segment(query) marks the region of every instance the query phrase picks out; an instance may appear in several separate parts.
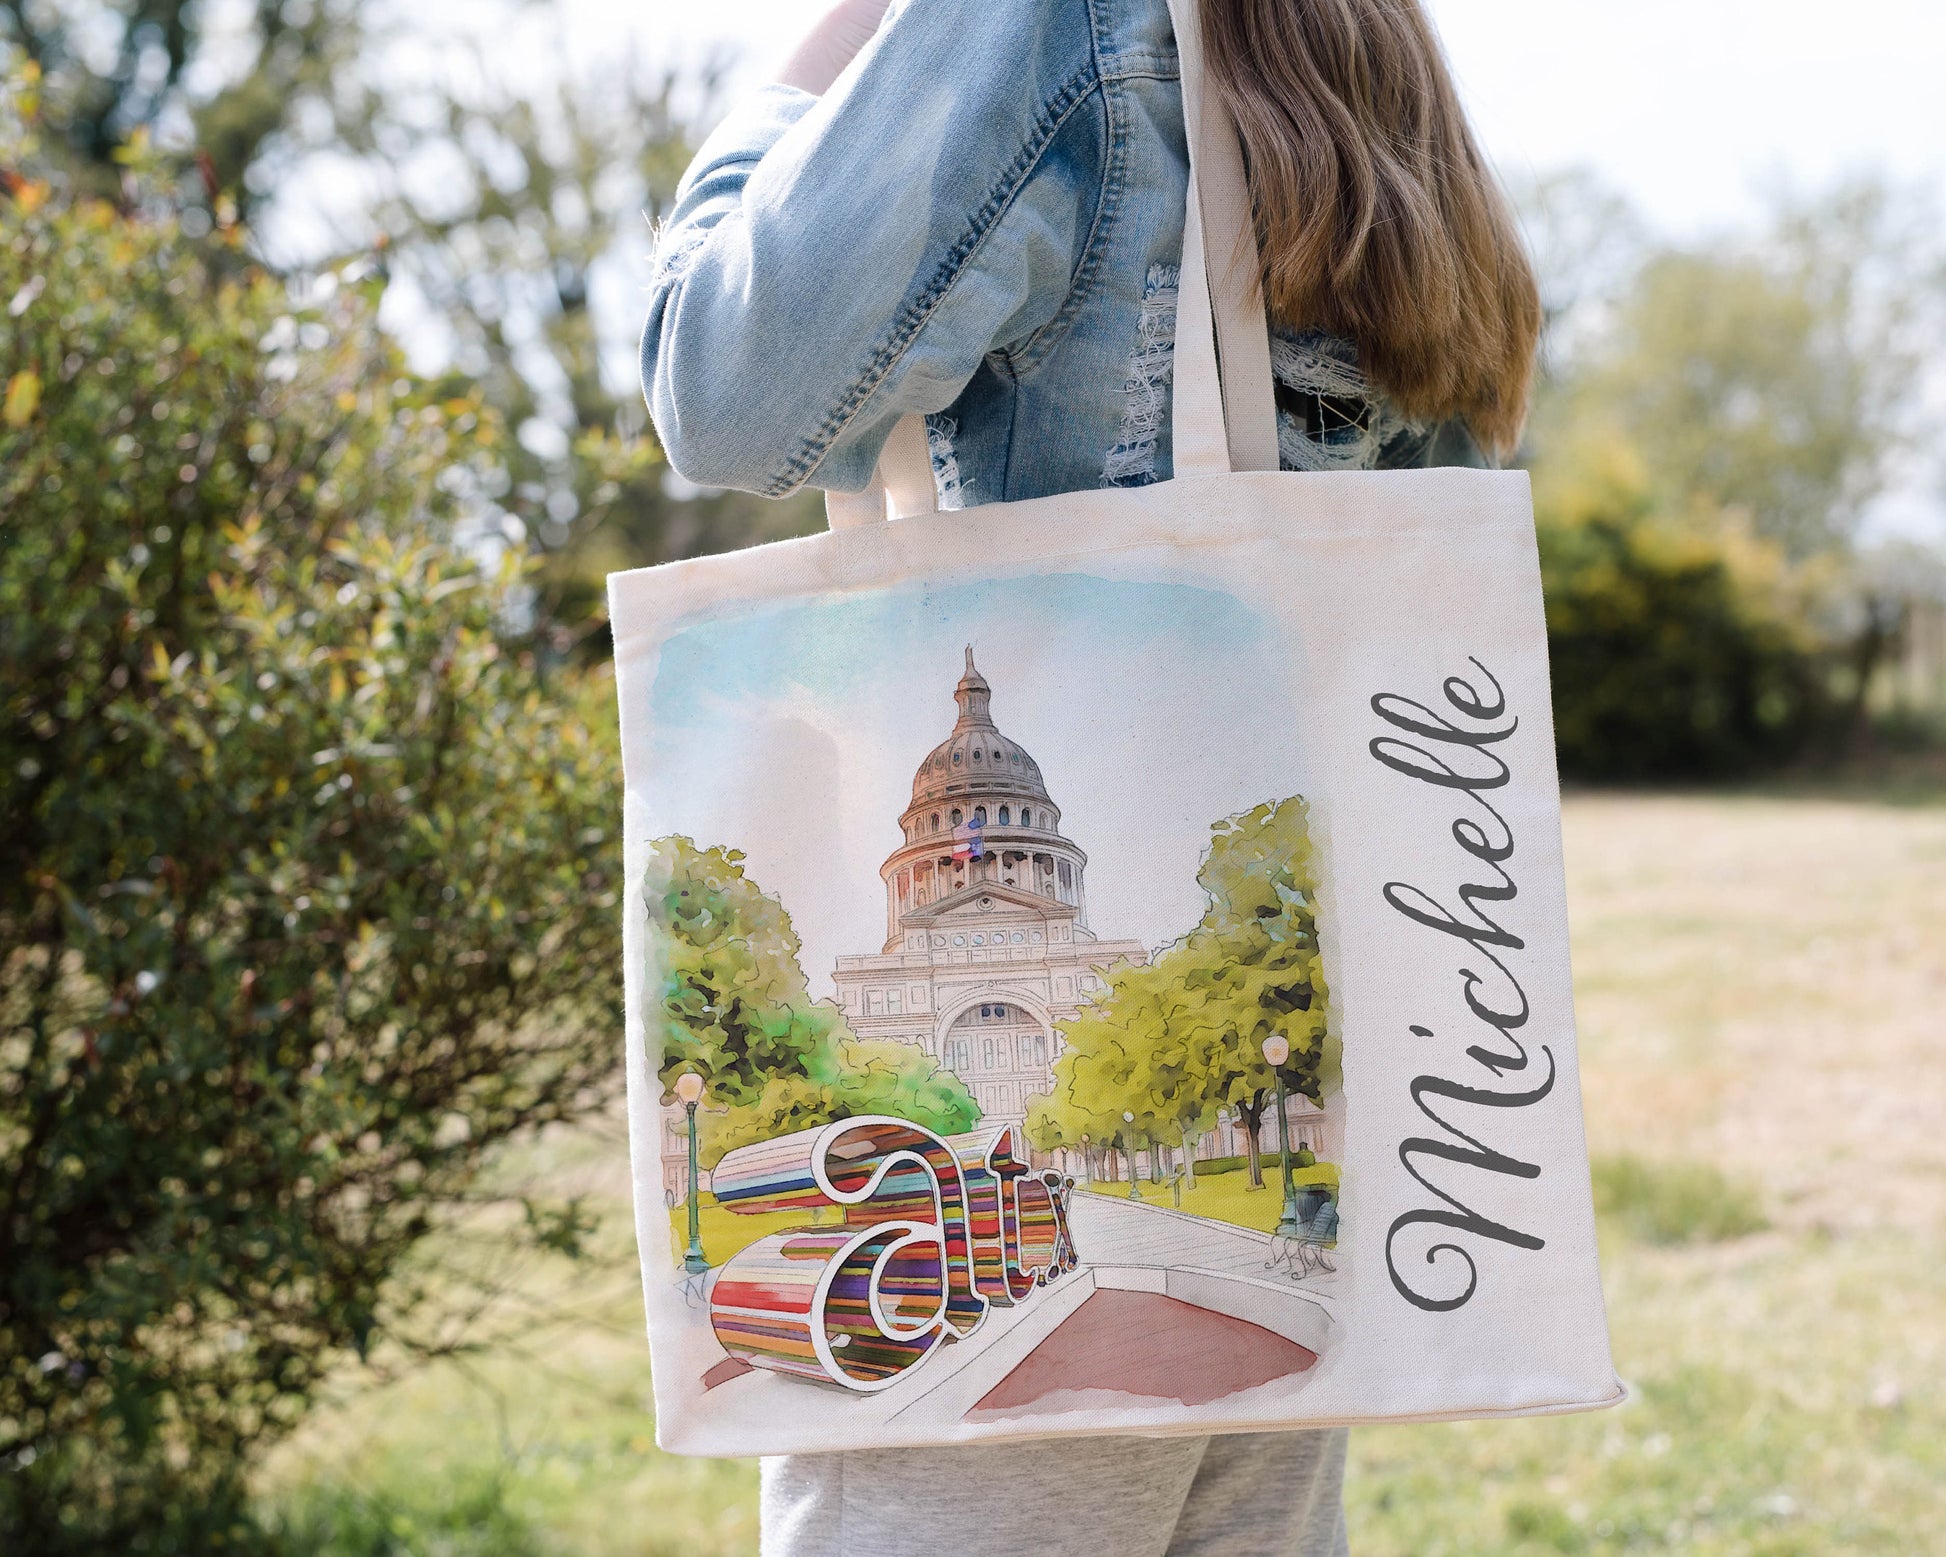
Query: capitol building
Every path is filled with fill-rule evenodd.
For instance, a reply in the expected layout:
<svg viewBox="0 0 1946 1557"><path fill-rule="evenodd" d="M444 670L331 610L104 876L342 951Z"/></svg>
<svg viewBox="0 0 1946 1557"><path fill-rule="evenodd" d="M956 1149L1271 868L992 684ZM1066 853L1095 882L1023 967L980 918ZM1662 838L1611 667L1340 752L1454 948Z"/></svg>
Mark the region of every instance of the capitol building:
<svg viewBox="0 0 1946 1557"><path fill-rule="evenodd" d="M899 824L903 840L880 867L886 901L885 938L879 951L838 958L833 977L836 999L857 1035L915 1043L966 1084L986 1123L1023 1125L1030 1098L1051 1091L1062 1041L1056 1024L1075 1016L1115 963L1146 964L1148 951L1139 940L1101 938L1089 925L1084 851L1063 833L1061 813L1034 758L993 724L990 685L976 668L970 647L954 696L959 714L950 735L920 762ZM1324 1111L1294 1091L1285 1105L1291 1143L1336 1161L1339 1142ZM666 1202L678 1206L686 1192L687 1146L680 1109L664 1108L661 1158ZM1196 1160L1241 1158L1247 1144L1240 1121L1226 1108L1194 1144ZM1069 1172L1123 1177L1125 1158L1102 1152L1093 1166L1064 1151L1057 1158ZM1267 1114L1260 1139L1273 1170L1278 1138L1274 1114Z"/></svg>
<svg viewBox="0 0 1946 1557"><path fill-rule="evenodd" d="M1078 1013L1080 1002L1102 987L1102 971L1119 962L1146 963L1148 951L1139 940L1103 939L1090 927L1085 882L1086 854L1062 832L1062 816L1033 757L993 724L990 688L969 650L954 696L959 715L950 735L917 766L909 804L899 818L903 840L881 867L886 901L886 937L879 952L839 957L833 977L838 1001L859 1036L916 1043L965 1083L988 1123L1023 1123L1030 1097L1050 1091L1060 1040L1055 1024Z"/></svg>

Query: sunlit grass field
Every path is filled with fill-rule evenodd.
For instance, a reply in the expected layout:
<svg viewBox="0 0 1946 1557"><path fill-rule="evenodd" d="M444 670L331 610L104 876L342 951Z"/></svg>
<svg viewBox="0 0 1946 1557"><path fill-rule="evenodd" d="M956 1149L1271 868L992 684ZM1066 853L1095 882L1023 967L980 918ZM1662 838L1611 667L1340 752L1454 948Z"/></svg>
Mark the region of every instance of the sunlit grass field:
<svg viewBox="0 0 1946 1557"><path fill-rule="evenodd" d="M1145 1176L1138 1179L1139 1198L1148 1204L1202 1216L1267 1233L1275 1230L1283 1208L1281 1170L1276 1152L1266 1152L1263 1161L1264 1186L1253 1190L1246 1170L1236 1169L1216 1174L1200 1174L1194 1186L1152 1182ZM1293 1168L1292 1185L1301 1188L1308 1183L1336 1184L1336 1166L1320 1163L1312 1168ZM1127 1198L1129 1186L1124 1182L1096 1182L1092 1191L1117 1199Z"/></svg>
<svg viewBox="0 0 1946 1557"><path fill-rule="evenodd" d="M1946 807L1785 798L1574 797L1566 812L1584 1079L1614 1345L1635 1400L1620 1410L1578 1418L1361 1430L1352 1437L1351 1540L1360 1557L1673 1551L1769 1556L1946 1551L1946 856ZM656 1452L620 1136L590 1131L546 1145L537 1159L551 1179L585 1188L608 1209L593 1259L523 1279L520 1333L483 1356L370 1390L357 1378L267 1465L260 1489L299 1553L504 1557L531 1554L741 1554L756 1550L754 1465L680 1460ZM1246 1195L1241 1172L1205 1179L1191 1195L1233 1198L1235 1220L1277 1211L1273 1155L1269 1190ZM1171 1204L1169 1187L1142 1185L1145 1199Z"/></svg>

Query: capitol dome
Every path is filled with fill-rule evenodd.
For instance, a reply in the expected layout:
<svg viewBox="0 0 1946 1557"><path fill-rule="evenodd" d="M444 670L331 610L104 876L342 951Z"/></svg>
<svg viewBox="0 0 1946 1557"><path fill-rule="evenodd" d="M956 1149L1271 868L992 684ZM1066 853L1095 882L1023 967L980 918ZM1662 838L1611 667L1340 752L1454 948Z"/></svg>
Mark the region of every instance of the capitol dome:
<svg viewBox="0 0 1946 1557"><path fill-rule="evenodd" d="M949 737L931 750L916 769L911 801L899 819L904 841L880 868L888 896L888 950L924 925L926 938L938 932L933 922L958 904L991 913L1004 901L1039 914L1072 912L1073 934L1087 936L1083 875L1087 855L1061 831L1061 810L1050 796L1038 763L1022 746L998 731L991 716L991 687L976 667L969 645L963 675L953 692L959 714Z"/></svg>
<svg viewBox="0 0 1946 1557"><path fill-rule="evenodd" d="M966 650L965 673L953 693L961 713L951 735L931 751L916 770L911 799L915 807L945 800L950 796L1004 793L1029 801L1050 802L1039 766L1024 748L995 728L990 711L991 686L976 668L971 647Z"/></svg>

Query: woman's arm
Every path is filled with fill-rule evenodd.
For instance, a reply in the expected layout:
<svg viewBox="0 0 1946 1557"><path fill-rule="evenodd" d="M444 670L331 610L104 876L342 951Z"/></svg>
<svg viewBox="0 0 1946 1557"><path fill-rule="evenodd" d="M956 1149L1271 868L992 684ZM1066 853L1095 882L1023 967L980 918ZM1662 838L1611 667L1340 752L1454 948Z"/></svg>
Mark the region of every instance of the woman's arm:
<svg viewBox="0 0 1946 1557"><path fill-rule="evenodd" d="M904 0L821 98L786 82L765 87L731 114L698 152L660 236L642 352L643 379L658 432L675 469L695 482L783 495L808 482L840 490L861 490L897 417L949 406L988 354L1024 340L1058 313L1098 200L1102 126L1085 0ZM835 33L800 51L788 73L805 83L833 64ZM864 0L849 0L842 20L856 26L869 11Z"/></svg>
<svg viewBox="0 0 1946 1557"><path fill-rule="evenodd" d="M803 39L778 73L778 83L820 97L872 38L883 21L890 0L839 0Z"/></svg>

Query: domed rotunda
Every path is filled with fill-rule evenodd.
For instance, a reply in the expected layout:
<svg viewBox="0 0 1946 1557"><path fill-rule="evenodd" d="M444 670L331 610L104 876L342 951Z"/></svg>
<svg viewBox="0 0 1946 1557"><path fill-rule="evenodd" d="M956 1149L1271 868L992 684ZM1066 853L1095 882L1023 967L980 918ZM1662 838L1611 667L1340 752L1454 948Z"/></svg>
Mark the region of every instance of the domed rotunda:
<svg viewBox="0 0 1946 1557"><path fill-rule="evenodd" d="M1061 813L1032 754L997 728L991 713L992 688L976 667L970 646L954 697L959 712L951 733L921 760L899 825L904 840L880 867L887 903L887 935L880 953L839 958L834 977L838 998L860 1036L917 1042L968 1085L988 1123L1022 1122L1030 1097L1050 1089L1059 1042L1053 1023L1077 1012L1080 1001L1100 987L1102 970L1118 962L1146 962L1141 942L1099 939L1089 927L1084 880L1087 855L1061 831Z"/></svg>

